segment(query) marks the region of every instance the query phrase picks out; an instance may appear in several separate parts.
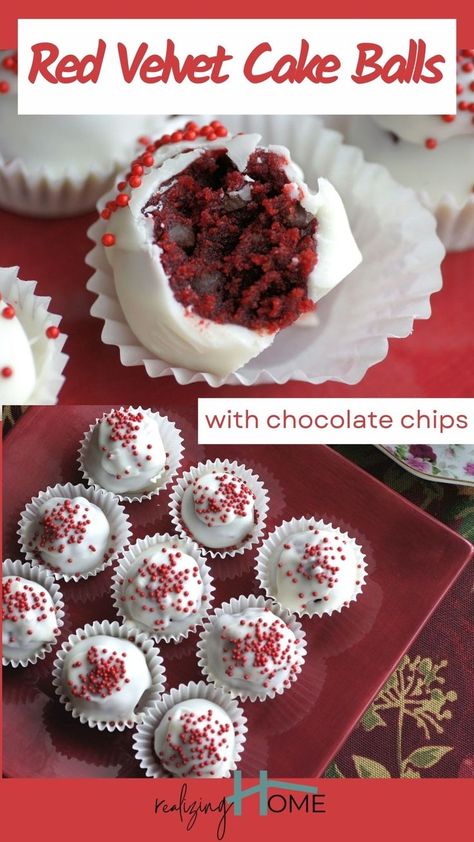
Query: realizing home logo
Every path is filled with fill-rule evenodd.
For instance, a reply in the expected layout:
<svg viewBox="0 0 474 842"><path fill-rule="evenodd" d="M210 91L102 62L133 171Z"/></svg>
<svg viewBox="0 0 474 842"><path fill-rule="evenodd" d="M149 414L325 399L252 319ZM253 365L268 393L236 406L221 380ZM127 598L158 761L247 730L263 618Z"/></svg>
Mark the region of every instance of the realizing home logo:
<svg viewBox="0 0 474 842"><path fill-rule="evenodd" d="M218 819L215 834L218 840L223 840L227 829L227 819L233 807L234 817L241 817L243 800L258 794L260 816L264 817L271 813L297 813L312 814L325 813L325 797L316 786L269 778L267 771L260 771L258 784L242 789L242 773L235 770L233 778L234 783L232 795L222 797L214 801L207 801L188 792L188 783L182 783L178 800L172 803L162 798L155 798L154 809L155 815L176 814L186 830L190 831L195 827L198 817L213 815ZM270 792L276 788L280 792Z"/></svg>
<svg viewBox="0 0 474 842"><path fill-rule="evenodd" d="M227 804L233 804L235 816L242 816L242 803L245 798L258 794L259 798L259 816L265 816L269 813L295 812L316 813L324 813L324 795L319 792L318 787L268 778L268 771L260 771L258 784L242 790L242 774L238 769L234 774L234 793L226 798ZM285 791L269 794L269 790L274 788ZM293 793L304 793L302 796Z"/></svg>

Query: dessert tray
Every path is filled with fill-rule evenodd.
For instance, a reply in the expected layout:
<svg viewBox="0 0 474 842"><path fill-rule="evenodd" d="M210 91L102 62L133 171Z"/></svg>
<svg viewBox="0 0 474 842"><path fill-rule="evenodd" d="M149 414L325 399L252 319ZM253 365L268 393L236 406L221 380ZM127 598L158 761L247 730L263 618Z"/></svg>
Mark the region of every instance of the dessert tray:
<svg viewBox="0 0 474 842"><path fill-rule="evenodd" d="M270 532L283 520L298 516L323 518L351 534L364 549L367 560L367 582L356 603L329 618L302 618L308 646L306 661L297 681L282 696L260 703L242 703L248 722L247 742L239 765L244 776L256 776L262 768L279 777L308 777L320 775L471 556L472 545L328 447L197 446L193 415L184 393L172 404L153 407L174 420L184 435L183 470L198 462L219 457L243 462L259 475L269 492L270 505L266 528ZM132 733L108 733L86 728L72 718L56 697L52 681L53 652L38 664L19 670L3 669L4 775L11 777L144 777L132 750ZM4 505L4 554L13 559L21 557L16 534L19 516L25 504L40 489L57 482L78 482L77 450L83 431L111 405L32 408L19 420L4 442L4 477L7 490ZM113 571L109 568L91 579L63 584L65 619L60 642L88 622L116 619L111 584ZM215 606L236 596L260 593L255 573L255 548L231 559L209 559L216 587ZM181 643L160 644L167 677L166 693L181 682L201 680L196 654L198 633L194 633ZM125 505L132 525L133 541L171 528L167 490L161 496Z"/></svg>
<svg viewBox="0 0 474 842"><path fill-rule="evenodd" d="M474 487L474 445L397 445L376 445L380 450L402 467L419 478L460 485Z"/></svg>

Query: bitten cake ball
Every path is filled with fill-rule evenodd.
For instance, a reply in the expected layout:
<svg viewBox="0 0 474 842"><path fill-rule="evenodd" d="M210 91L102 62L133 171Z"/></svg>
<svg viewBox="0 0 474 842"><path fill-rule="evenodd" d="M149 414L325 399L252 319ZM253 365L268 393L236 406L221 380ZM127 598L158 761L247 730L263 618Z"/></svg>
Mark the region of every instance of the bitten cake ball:
<svg viewBox="0 0 474 842"><path fill-rule="evenodd" d="M140 555L128 570L121 589L120 604L123 614L145 631L157 633L170 632L174 635L179 635L187 630L193 623L195 615L201 607L203 596L203 582L197 562L176 544L170 543L149 548Z"/></svg>
<svg viewBox="0 0 474 842"><path fill-rule="evenodd" d="M76 643L64 658L62 673L63 692L67 695L75 709L93 721L124 722L132 717L143 695L152 683L151 675L144 654L133 642L107 635L95 635L84 639Z"/></svg>
<svg viewBox="0 0 474 842"><path fill-rule="evenodd" d="M239 546L253 532L255 521L255 495L243 479L229 472L212 471L195 478L185 491L181 502L181 516L185 527L189 533L198 543L210 548L231 548Z"/></svg>
<svg viewBox="0 0 474 842"><path fill-rule="evenodd" d="M361 569L360 557L354 552L353 543L349 542L340 532L329 529L308 529L289 536L281 547L275 558L276 570L276 599L291 612L317 614L339 609L352 600L360 585Z"/></svg>
<svg viewBox="0 0 474 842"><path fill-rule="evenodd" d="M207 658L209 675L235 694L255 695L259 696L271 694L273 690L279 692L289 687L296 676L298 659L297 654L297 642L294 632L286 623L267 608L248 607L240 613L217 615L207 640Z"/></svg>
<svg viewBox="0 0 474 842"><path fill-rule="evenodd" d="M218 705L207 700L195 698L177 704L165 713L154 734L154 751L162 766L174 777L192 777L221 778L227 775L231 766L234 753L235 735L233 723L227 713Z"/></svg>
<svg viewBox="0 0 474 842"><path fill-rule="evenodd" d="M102 488L120 494L139 493L151 490L157 486L165 468L166 455L157 422L152 414L130 408L128 409L114 409L99 421L89 444L88 464L92 479Z"/></svg>
<svg viewBox="0 0 474 842"><path fill-rule="evenodd" d="M3 657L16 661L21 661L29 658L38 652L47 644L55 640L59 632L55 607L51 596L46 589L36 582L19 576L12 576L2 577L2 639Z"/></svg>
<svg viewBox="0 0 474 842"><path fill-rule="evenodd" d="M290 152L283 146L262 146L260 134L229 134L219 120L201 128L191 121L184 129L162 137L134 160L114 199L107 203L102 213L107 225L102 240L125 318L141 343L160 359L177 366L224 376L239 368L271 344L278 332L314 310L316 302L352 271L361 260L340 196L327 180L319 178L317 194L309 191L299 167L291 161Z"/></svg>
<svg viewBox="0 0 474 842"><path fill-rule="evenodd" d="M110 527L107 518L100 508L83 497L68 498L58 497L51 497L39 505L35 524L30 533L27 549L54 572L72 575L90 572L107 560L112 553Z"/></svg>

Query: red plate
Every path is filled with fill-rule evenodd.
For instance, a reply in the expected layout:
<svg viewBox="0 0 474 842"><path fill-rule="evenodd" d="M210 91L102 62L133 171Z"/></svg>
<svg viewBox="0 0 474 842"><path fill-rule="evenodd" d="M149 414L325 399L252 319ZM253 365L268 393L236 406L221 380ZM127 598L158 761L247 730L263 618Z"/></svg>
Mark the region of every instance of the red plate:
<svg viewBox="0 0 474 842"><path fill-rule="evenodd" d="M187 390L181 389L181 401L173 406L161 404L159 409L174 419L184 434L186 467L201 459L220 457L241 460L261 476L271 496L270 528L283 519L301 515L323 517L349 531L362 545L368 557L369 580L357 603L330 618L303 620L308 639L308 657L297 683L280 697L264 703L244 703L250 729L241 767L245 776L254 776L263 768L280 777L306 777L319 776L472 554L472 545L327 447L201 447L195 444L194 415L183 405ZM131 750L131 734L102 734L71 719L54 695L51 683L52 655L31 668L4 669L4 772L13 777L138 777L142 774ZM5 484L4 555L15 559L19 554L16 533L18 518L27 500L51 483L81 480L75 460L80 435L106 406L31 408L5 440L4 465ZM62 585L67 610L65 634L92 620L114 619L109 570L87 581ZM211 565L217 586L216 602L258 590L253 573L254 552L234 560L211 560ZM191 635L184 643L162 645L169 687L200 677L195 657L196 635ZM135 538L170 529L167 491L145 503L128 505Z"/></svg>
<svg viewBox="0 0 474 842"><path fill-rule="evenodd" d="M91 403L106 399L112 402L126 400L132 403L142 403L166 389L175 394L181 389L172 378L153 380L146 375L143 366L125 367L121 365L117 348L102 344L100 335L103 323L88 314L96 296L86 291L85 285L93 271L83 262L92 245L85 232L96 218L95 214L62 220L29 219L0 211L0 266L20 265L20 278L38 281L37 293L52 296L51 311L63 315L62 329L70 336L65 348L71 359L65 371L66 381L59 397L62 403ZM474 249L468 252L448 255L443 266L444 288L431 299L432 315L429 320L415 322L413 335L406 339L390 340L389 357L369 370L359 385L349 386L332 382L317 386L293 382L284 386L222 387L218 391L219 396L274 396L356 397L474 397L474 356L472 352L472 313L474 309ZM216 396L217 390L200 383L186 387L189 398L196 395Z"/></svg>

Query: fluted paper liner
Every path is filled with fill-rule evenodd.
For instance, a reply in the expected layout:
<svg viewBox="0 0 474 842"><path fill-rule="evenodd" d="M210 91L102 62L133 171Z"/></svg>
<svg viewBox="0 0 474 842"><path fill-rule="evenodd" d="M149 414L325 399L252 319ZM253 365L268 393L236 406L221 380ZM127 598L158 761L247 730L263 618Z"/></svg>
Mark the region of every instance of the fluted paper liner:
<svg viewBox="0 0 474 842"><path fill-rule="evenodd" d="M101 489L88 488L83 485L75 485L68 483L64 485L57 484L42 491L28 503L20 518L18 533L20 540L21 550L32 564L41 566L49 570L54 577L66 581L77 581L96 575L111 565L119 553L124 551L128 546L131 533L129 518L123 507L114 495ZM71 575L53 570L28 548L29 537L37 522L40 504L54 497L61 497L68 498L83 497L101 509L110 524L110 544L114 549L114 553L109 553L108 558L89 571Z"/></svg>
<svg viewBox="0 0 474 842"><path fill-rule="evenodd" d="M118 347L122 364L126 366L143 365L150 378L173 375L179 384L204 381L214 388L224 384L253 385L263 383L285 383L293 379L317 384L331 380L352 384L359 382L370 367L386 358L389 337L406 337L412 332L415 319L426 319L431 315L430 296L442 287L440 264L445 252L436 234L434 218L420 203L413 191L398 184L384 167L367 163L359 149L343 144L341 134L324 127L322 121L312 116L226 115L223 119L231 132L260 132L265 145L274 143L288 147L294 160L303 170L306 183L314 190L319 176L328 178L340 194L346 209L355 239L363 255L363 263L317 304L318 324L314 329L292 326L280 332L271 346L236 372L224 378L208 373L173 366L155 356L141 344L128 325L116 293L112 271L100 240L106 229L106 221L100 220L89 229L88 235L95 245L85 261L95 270L87 286L97 296L90 313L103 321L102 342ZM99 204L100 209L111 196L105 195Z"/></svg>
<svg viewBox="0 0 474 842"><path fill-rule="evenodd" d="M52 599L55 610L57 627L60 631L64 624L64 605L62 593L52 574L46 570L18 560L5 559L2 564L2 577L15 576L30 580L38 584L48 592ZM25 667L45 658L57 644L60 634L57 634L55 640L46 643L26 659L12 659L2 655L2 665L11 665L14 669L19 666Z"/></svg>
<svg viewBox="0 0 474 842"><path fill-rule="evenodd" d="M82 214L93 210L100 196L114 185L121 169L132 159L137 138L131 138L128 153L112 156L106 165L103 160L93 164L84 164L80 167L73 157L65 161L58 174L59 166L57 161L53 168L47 164L31 169L25 161L18 157L5 162L0 150L0 206L7 210L34 217L60 218ZM161 123L161 118L149 118L145 116L142 135L154 133Z"/></svg>
<svg viewBox="0 0 474 842"><path fill-rule="evenodd" d="M336 526L321 519L299 517L299 519L293 518L289 521L284 521L271 533L265 539L257 554L256 573L258 582L267 595L286 608L278 599L276 584L276 567L277 555L285 541L297 532L305 531L311 527L318 529L331 529L335 535L349 542L355 557L355 564L361 566L357 576L359 583L354 586L354 590L350 602L356 601L364 586L367 573L367 565L365 559L365 555L356 540ZM328 615L339 612L348 605L344 603L336 609L326 609L322 603L314 605L314 610L290 611L300 617L310 617Z"/></svg>
<svg viewBox="0 0 474 842"><path fill-rule="evenodd" d="M140 767L145 770L146 777L161 778L168 778L173 777L161 764L154 752L154 733L160 722L167 712L177 704L193 699L200 699L212 702L222 708L228 715L234 726L235 739L233 759L227 777L237 768L246 741L247 721L243 711L230 694L203 681L196 682L192 681L187 684L180 684L178 688L174 688L157 703L153 710L148 711L143 722L139 724L133 738L133 748Z"/></svg>
<svg viewBox="0 0 474 842"><path fill-rule="evenodd" d="M27 405L47 405L57 403L58 395L65 380L63 372L69 358L62 350L67 339L65 333L60 333L56 339L49 339L46 335L47 328L59 325L62 317L48 311L51 298L34 294L38 282L18 278L19 267L0 268L0 293L3 299L15 307L17 317L31 343L30 347L33 355L36 374L35 386L27 401Z"/></svg>
<svg viewBox="0 0 474 842"><path fill-rule="evenodd" d="M152 483L150 488L141 493L137 492L125 494L114 491L109 492L123 502L142 502L150 499L168 486L177 474L181 464L184 447L181 432L176 426L173 421L157 412L141 407L127 407L121 406L120 410L131 410L149 415L156 421L166 454L166 465L156 483ZM98 423L110 413L104 412L102 416L96 419L85 433L80 444L78 459L79 467L84 479L88 485L98 488L102 487L94 478L90 457L91 449L94 445Z"/></svg>
<svg viewBox="0 0 474 842"><path fill-rule="evenodd" d="M296 640L296 670L290 674L290 681L295 682L302 669L306 655L306 639L304 631L301 625L290 612L272 599L261 596L250 595L234 598L218 607L204 624L204 630L200 633L197 651L198 665L205 678L216 687L226 690L233 697L238 698L242 701L266 701L284 693L288 688L284 687L263 689L260 694L248 693L231 688L212 674L209 667L207 654L209 636L213 633L215 625L215 619L225 614L238 614L249 608L266 608L283 621L294 633Z"/></svg>
<svg viewBox="0 0 474 842"><path fill-rule="evenodd" d="M233 461L216 459L207 461L189 469L179 477L172 491L169 505L171 519L179 535L183 537L191 537L206 554L213 558L227 558L243 553L262 540L269 503L268 494L260 478L244 465ZM254 508L257 518L251 536L237 547L233 547L217 549L209 548L200 543L187 529L181 518L181 504L184 493L193 480L211 471L232 473L244 481L255 495Z"/></svg>
<svg viewBox="0 0 474 842"><path fill-rule="evenodd" d="M135 628L149 636L157 642L176 642L184 639L201 625L208 614L212 604L214 592L214 587L210 569L206 563L199 547L196 543L187 537L181 537L164 533L146 537L137 541L120 559L114 573L112 584L112 594L115 608L123 624L128 628ZM188 627L179 633L173 633L172 629L159 632L154 631L128 615L123 609L121 599L123 582L127 579L130 568L141 554L145 551L160 545L171 543L177 543L181 551L191 556L198 565L203 584L203 598L199 610L188 617L189 623Z"/></svg>
<svg viewBox="0 0 474 842"><path fill-rule="evenodd" d="M464 201L460 201L452 192L446 191L436 203L425 189L416 193L422 203L437 219L437 233L439 238L448 252L466 250L474 247L474 194L468 196ZM351 120L351 116L328 116L323 119L326 125L341 132L344 136L348 136ZM370 116L363 119L371 119Z"/></svg>
<svg viewBox="0 0 474 842"><path fill-rule="evenodd" d="M141 721L148 710L154 707L165 689L165 672L161 655L158 649L150 638L133 629L127 629L116 621L95 621L91 624L87 624L82 628L77 629L75 633L71 634L58 652L53 667L53 685L60 701L74 718L78 718L82 724L111 732L116 730L123 731L127 728L132 728ZM97 635L105 635L114 637L121 640L126 639L136 644L139 649L143 652L152 681L151 686L144 694L147 698L143 702L143 696L139 704L141 708L137 713L132 713L128 720L122 721L96 720L75 708L73 702L64 691L63 671L64 659L74 645L80 641Z"/></svg>

